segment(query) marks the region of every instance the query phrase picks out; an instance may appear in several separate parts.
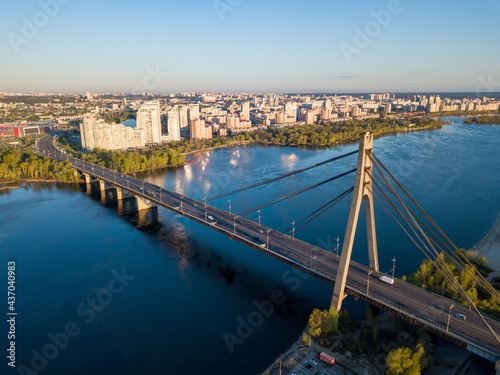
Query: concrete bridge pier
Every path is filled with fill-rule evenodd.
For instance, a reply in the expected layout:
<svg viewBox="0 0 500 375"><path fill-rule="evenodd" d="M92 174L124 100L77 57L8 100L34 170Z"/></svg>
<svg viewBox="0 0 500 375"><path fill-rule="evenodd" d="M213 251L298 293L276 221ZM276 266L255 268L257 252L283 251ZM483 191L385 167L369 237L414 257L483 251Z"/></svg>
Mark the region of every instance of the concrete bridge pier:
<svg viewBox="0 0 500 375"><path fill-rule="evenodd" d="M107 204L108 200L108 195L111 195L109 201L112 201L114 197L115 199L116 194L116 190L114 186L109 187L105 181L99 179L99 183L101 195L101 203L103 204Z"/></svg>
<svg viewBox="0 0 500 375"><path fill-rule="evenodd" d="M84 173L83 174L85 179L86 189L86 195L91 195L92 191L91 186L92 179L90 174Z"/></svg>
<svg viewBox="0 0 500 375"><path fill-rule="evenodd" d="M119 215L123 215L129 212L136 211L136 199L135 195L127 191L125 191L121 188L117 186L116 191L117 207Z"/></svg>
<svg viewBox="0 0 500 375"><path fill-rule="evenodd" d="M157 206L147 209L139 210L138 213L137 226L139 227L143 227L156 223L158 218L158 213Z"/></svg>
<svg viewBox="0 0 500 375"><path fill-rule="evenodd" d="M138 221L137 223L138 227L146 226L157 222L157 218L158 208L156 204L146 199L136 195L137 201Z"/></svg>

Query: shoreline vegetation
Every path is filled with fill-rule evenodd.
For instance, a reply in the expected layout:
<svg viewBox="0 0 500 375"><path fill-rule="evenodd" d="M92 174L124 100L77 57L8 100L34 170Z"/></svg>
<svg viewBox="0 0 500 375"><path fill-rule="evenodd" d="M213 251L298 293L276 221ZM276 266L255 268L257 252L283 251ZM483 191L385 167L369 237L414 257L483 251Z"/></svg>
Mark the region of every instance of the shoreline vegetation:
<svg viewBox="0 0 500 375"><path fill-rule="evenodd" d="M485 116L471 117L467 117L464 121L464 123L468 124L475 123L473 124L484 125L500 125L500 115L495 115L497 116Z"/></svg>

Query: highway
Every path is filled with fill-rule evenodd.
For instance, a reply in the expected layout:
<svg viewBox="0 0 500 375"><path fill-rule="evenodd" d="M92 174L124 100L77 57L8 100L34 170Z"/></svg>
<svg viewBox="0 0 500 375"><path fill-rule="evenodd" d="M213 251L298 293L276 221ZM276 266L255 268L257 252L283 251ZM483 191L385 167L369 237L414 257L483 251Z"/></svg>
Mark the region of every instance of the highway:
<svg viewBox="0 0 500 375"><path fill-rule="evenodd" d="M333 285L335 281L339 260L337 255L299 240L291 238L277 231L211 206L136 178L101 167L61 153L54 145L54 137L46 136L37 142L37 150L39 154L71 162L76 169L117 186L206 226L211 228L295 267ZM347 281L346 292L374 303L394 313L398 313L413 322L424 326L439 334L481 350L491 356L491 360L500 360L500 344L482 320L480 316L467 307L398 279L391 286L379 280L382 273L374 272L369 276L370 268L351 261ZM487 322L497 334L500 334L500 322L492 317L484 316ZM447 327L450 305L454 303L448 332ZM465 315L466 321L452 315L459 313ZM399 256L405 256L403 248ZM366 292L369 279L369 293Z"/></svg>

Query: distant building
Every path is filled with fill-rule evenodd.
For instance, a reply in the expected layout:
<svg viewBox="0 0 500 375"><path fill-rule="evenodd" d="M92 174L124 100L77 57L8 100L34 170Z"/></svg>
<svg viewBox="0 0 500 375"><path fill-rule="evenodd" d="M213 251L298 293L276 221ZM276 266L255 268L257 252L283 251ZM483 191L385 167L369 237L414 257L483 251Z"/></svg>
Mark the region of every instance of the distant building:
<svg viewBox="0 0 500 375"><path fill-rule="evenodd" d="M205 120L199 119L195 119L197 120L192 120L190 123L190 138L193 139L211 139L212 137L212 128L210 127L206 127Z"/></svg>
<svg viewBox="0 0 500 375"><path fill-rule="evenodd" d="M107 124L103 119L97 119L94 115L87 114L84 117L80 130L82 148L89 150L100 148L107 150L118 150L122 149L144 147L146 143L145 140L145 135L144 130L126 126L122 124Z"/></svg>
<svg viewBox="0 0 500 375"><path fill-rule="evenodd" d="M168 112L167 118L168 126L168 137L169 141L179 141L181 138L180 134L181 130L180 123L180 113L182 112L175 110L177 109L173 109ZM187 109L184 113L186 114L186 122L187 120Z"/></svg>
<svg viewBox="0 0 500 375"><path fill-rule="evenodd" d="M142 105L137 113L137 129L143 130L145 135L146 144L156 144L161 143L161 139L162 134L161 127L160 110L160 106L159 102L147 102Z"/></svg>
<svg viewBox="0 0 500 375"><path fill-rule="evenodd" d="M11 125L4 126L0 126L0 137L23 137L40 134L40 126L36 125L28 125L26 123L15 126L9 126Z"/></svg>
<svg viewBox="0 0 500 375"><path fill-rule="evenodd" d="M250 102L243 102L241 106L241 112L244 117L245 120L249 120L250 118Z"/></svg>

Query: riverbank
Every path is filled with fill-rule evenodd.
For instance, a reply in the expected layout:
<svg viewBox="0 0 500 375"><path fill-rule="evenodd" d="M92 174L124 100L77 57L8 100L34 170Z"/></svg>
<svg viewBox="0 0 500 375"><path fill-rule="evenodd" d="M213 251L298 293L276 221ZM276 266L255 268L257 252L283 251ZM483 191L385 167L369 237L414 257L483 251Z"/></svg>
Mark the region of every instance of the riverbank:
<svg viewBox="0 0 500 375"><path fill-rule="evenodd" d="M487 278L492 278L500 274L500 213L495 224L485 237L478 243L469 250L473 251L477 251L479 256L484 256L488 262L488 266L495 271L490 274Z"/></svg>
<svg viewBox="0 0 500 375"><path fill-rule="evenodd" d="M435 337L430 341L430 336L419 336L417 329L385 312L378 317L375 325L366 320L358 322L358 328L336 335L331 347L321 347L318 343L313 343L310 348L302 343L302 333L293 345L262 373L262 375L279 375L281 362L281 373L303 373L304 365L319 352L324 352L335 358L335 363L331 369L338 375L385 375L385 358L391 349L402 346L413 347L419 342L423 342L427 353L433 356L433 363L423 371L423 375L446 375L467 374L471 370L476 369L478 365L475 360L476 356L472 353L442 338ZM371 340L376 329L377 338L375 346L379 347L376 354L360 353L359 348L363 345L363 341ZM318 361L320 363L312 369L320 372L330 368ZM481 361L479 365L485 365Z"/></svg>
<svg viewBox="0 0 500 375"><path fill-rule="evenodd" d="M45 179L28 178L24 179L20 178L21 179L0 179L0 192L9 190L13 190L22 187L26 183L65 183L69 184L70 182L64 182L60 180L55 178ZM85 182L82 180L77 183Z"/></svg>

